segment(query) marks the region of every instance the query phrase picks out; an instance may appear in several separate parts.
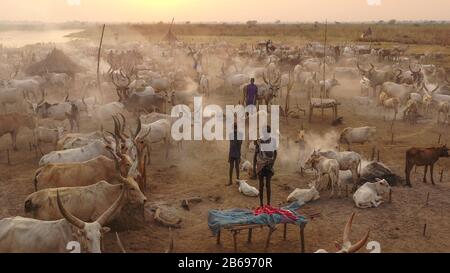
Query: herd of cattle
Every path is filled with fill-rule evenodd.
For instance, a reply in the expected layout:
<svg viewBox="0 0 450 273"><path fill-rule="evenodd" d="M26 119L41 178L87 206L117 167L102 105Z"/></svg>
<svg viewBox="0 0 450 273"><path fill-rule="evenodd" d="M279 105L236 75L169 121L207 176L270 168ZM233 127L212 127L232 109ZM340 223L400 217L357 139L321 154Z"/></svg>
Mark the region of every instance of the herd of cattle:
<svg viewBox="0 0 450 273"><path fill-rule="evenodd" d="M171 142L171 127L176 118L170 115L170 107L180 104L192 105L194 96L206 95L209 99L221 86L225 95L237 101L242 101L242 88L252 78L256 79L258 87L258 104L282 103L284 89L295 87L294 97L302 97L306 100L313 97L340 97L334 92L342 79L361 78L361 95L353 98L357 102L392 110L396 115L403 107L404 119L417 122L418 118L434 113L439 117L444 114L443 122L447 123L450 109L450 86L445 70L435 65L422 63L430 59L428 55L407 55L407 49L399 47L392 49L360 45L324 46L316 42L302 47L261 43L256 46L245 44L235 47L223 42L190 45L178 42L173 45L129 43L126 50L119 46L112 46L102 57L109 65L109 70L99 75L90 70L74 75L47 72L41 75L26 75L25 65L30 63L29 56L44 57L49 48L42 45L20 49L0 48L1 73L10 77L0 83L0 137L10 133L14 151L19 149L17 138L20 129L26 127L32 130L33 139L28 140L37 146L42 155L33 180L35 191L24 200L24 215L29 218L15 217L0 220L0 252L67 252L66 246L69 241L79 241L84 252L100 252L102 235L109 230L108 225L120 216L124 206L129 206L140 212L146 203L147 177L146 167L150 164L150 152L152 147L162 144L168 159ZM363 166L363 156L351 150L353 144L374 143L377 128L372 127L344 128L337 143L348 145L349 152L310 150L307 158L301 163L302 169L316 169L317 176L308 189L297 189L286 199L303 203L319 199L319 193L328 188L322 177L328 178L332 196L340 195L348 171L355 192L353 197L357 208L377 207L381 204L383 194L390 191L390 181L379 176L368 182L362 179L366 167L390 171L384 164ZM411 186L408 173L414 165L430 167L441 157L449 157L446 146L432 149L412 149L408 151L406 161L407 184ZM340 252L355 252L366 243L368 235L356 244L350 244L348 234L353 218L353 214L344 232L344 244ZM87 45L80 44L70 49L71 57L81 60L88 60L93 49ZM259 192L241 180L239 191L254 197ZM52 152L44 154L41 147L51 143ZM243 160L243 169L251 171L251 163ZM82 127L97 129L89 132L80 133ZM302 137L299 142L303 148L309 145ZM69 122L71 132L67 132L65 121Z"/></svg>

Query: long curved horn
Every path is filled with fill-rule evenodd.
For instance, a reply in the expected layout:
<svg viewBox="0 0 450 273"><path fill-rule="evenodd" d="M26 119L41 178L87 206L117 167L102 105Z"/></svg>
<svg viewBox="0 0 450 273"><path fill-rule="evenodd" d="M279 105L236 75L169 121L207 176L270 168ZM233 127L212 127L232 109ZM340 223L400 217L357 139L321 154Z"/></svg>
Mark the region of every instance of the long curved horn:
<svg viewBox="0 0 450 273"><path fill-rule="evenodd" d="M371 63L370 62L371 69L368 71L371 72L375 69L375 66Z"/></svg>
<svg viewBox="0 0 450 273"><path fill-rule="evenodd" d="M366 243L370 234L370 229L363 238L364 239L362 239L350 247L347 252L350 253L354 253L356 252L363 247Z"/></svg>
<svg viewBox="0 0 450 273"><path fill-rule="evenodd" d="M361 68L359 62L357 62L357 68L361 71L365 73L369 72Z"/></svg>
<svg viewBox="0 0 450 273"><path fill-rule="evenodd" d="M138 116L138 123L134 136L133 134L134 139L138 136L141 131L142 127L142 124L140 119Z"/></svg>
<svg viewBox="0 0 450 273"><path fill-rule="evenodd" d="M112 144L112 142L106 138L104 129L102 127L101 131L102 137L105 142L110 145Z"/></svg>
<svg viewBox="0 0 450 273"><path fill-rule="evenodd" d="M401 69L397 68L396 71L397 69L398 73L395 77L396 77L398 80L403 72Z"/></svg>
<svg viewBox="0 0 450 273"><path fill-rule="evenodd" d="M70 223L80 229L84 229L85 225L85 222L80 220L65 209L61 201L59 193L59 190L57 190L57 204L60 211L64 218Z"/></svg>
<svg viewBox="0 0 450 273"><path fill-rule="evenodd" d="M266 78L266 74L267 73L263 72L263 79L266 84L269 85L269 83Z"/></svg>
<svg viewBox="0 0 450 273"><path fill-rule="evenodd" d="M124 186L118 198L108 210L107 210L98 218L96 222L103 226L109 221L109 218L114 215L120 206L125 194L125 188Z"/></svg>
<svg viewBox="0 0 450 273"><path fill-rule="evenodd" d="M116 232L115 231L117 243L122 253L126 254L127 253L123 245L118 233Z"/></svg>
<svg viewBox="0 0 450 273"><path fill-rule="evenodd" d="M167 253L172 253L174 248L174 242L172 229L173 228L169 227L169 245L166 251L164 252Z"/></svg>
<svg viewBox="0 0 450 273"><path fill-rule="evenodd" d="M355 215L355 212L353 212L351 216L347 222L344 228L343 237L343 243L344 245L347 244L351 245L350 238L349 238L351 230L353 219Z"/></svg>
<svg viewBox="0 0 450 273"><path fill-rule="evenodd" d="M120 131L123 136L127 138L128 138L128 137L125 132L126 124L127 126L126 121L126 119L122 113L119 113L120 118L121 117L123 122L122 125L121 131Z"/></svg>

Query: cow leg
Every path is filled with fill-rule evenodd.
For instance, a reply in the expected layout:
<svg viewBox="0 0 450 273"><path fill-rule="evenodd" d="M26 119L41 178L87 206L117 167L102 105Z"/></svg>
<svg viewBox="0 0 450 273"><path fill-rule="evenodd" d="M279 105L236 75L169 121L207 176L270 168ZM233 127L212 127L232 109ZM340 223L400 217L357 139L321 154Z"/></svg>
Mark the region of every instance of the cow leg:
<svg viewBox="0 0 450 273"><path fill-rule="evenodd" d="M147 145L146 150L147 150L148 160L148 165L152 164L151 163L151 159L150 152L151 148L150 145Z"/></svg>
<svg viewBox="0 0 450 273"><path fill-rule="evenodd" d="M433 163L430 167L430 173L432 185L435 185L434 180L433 169L434 171L434 165Z"/></svg>
<svg viewBox="0 0 450 273"><path fill-rule="evenodd" d="M13 149L14 151L18 151L17 144L16 145L17 137L17 133L18 132L14 131L10 133L11 135Z"/></svg>
<svg viewBox="0 0 450 273"><path fill-rule="evenodd" d="M428 169L428 165L425 165L425 169L424 174L423 183L427 183L427 181L426 177Z"/></svg>
<svg viewBox="0 0 450 273"><path fill-rule="evenodd" d="M407 162L406 164L405 172L406 180L406 185L410 187L412 187L410 180L410 174L413 167L413 165L410 166Z"/></svg>

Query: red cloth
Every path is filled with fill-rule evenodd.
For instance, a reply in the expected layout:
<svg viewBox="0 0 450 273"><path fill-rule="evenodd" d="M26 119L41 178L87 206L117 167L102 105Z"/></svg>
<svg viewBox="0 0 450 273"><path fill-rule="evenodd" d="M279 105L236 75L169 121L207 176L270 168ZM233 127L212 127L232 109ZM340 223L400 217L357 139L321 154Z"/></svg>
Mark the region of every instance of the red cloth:
<svg viewBox="0 0 450 273"><path fill-rule="evenodd" d="M298 217L294 214L291 211L278 208L273 208L272 206L268 205L266 205L266 206L258 208L254 210L254 215L257 216L261 214L266 214L270 215L275 214L279 214L293 221L299 220L298 219Z"/></svg>

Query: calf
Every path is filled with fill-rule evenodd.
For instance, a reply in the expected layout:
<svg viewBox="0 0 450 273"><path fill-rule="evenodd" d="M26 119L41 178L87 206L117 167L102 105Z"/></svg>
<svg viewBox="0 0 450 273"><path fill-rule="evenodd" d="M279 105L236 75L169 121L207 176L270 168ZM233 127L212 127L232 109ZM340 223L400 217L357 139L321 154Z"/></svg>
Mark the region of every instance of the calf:
<svg viewBox="0 0 450 273"><path fill-rule="evenodd" d="M363 208L378 207L382 202L383 197L381 195L390 192L390 187L387 181L385 180L376 179L376 182L373 183L367 182L356 191L353 196L353 200L358 208Z"/></svg>
<svg viewBox="0 0 450 273"><path fill-rule="evenodd" d="M317 200L321 197L319 193L315 187L315 185L311 185L310 189L300 189L298 188L293 191L287 198L287 202L292 202L296 201L300 204L305 204L309 202Z"/></svg>
<svg viewBox="0 0 450 273"><path fill-rule="evenodd" d="M246 196L255 197L259 196L259 190L254 187L249 185L246 180L238 180L237 182L239 185L239 192Z"/></svg>
<svg viewBox="0 0 450 273"><path fill-rule="evenodd" d="M428 166L430 166L430 171L431 181L434 186L434 181L433 174L434 164L442 157L449 157L449 150L445 145L440 147L424 148L412 148L406 151L406 162L405 166L406 182L407 186L412 187L410 180L410 172L414 166L425 166L425 170L424 175L423 182L427 184L426 175L428 170Z"/></svg>

